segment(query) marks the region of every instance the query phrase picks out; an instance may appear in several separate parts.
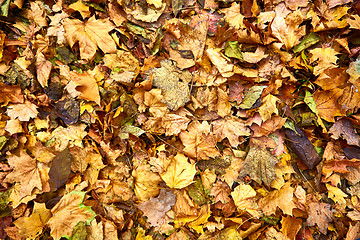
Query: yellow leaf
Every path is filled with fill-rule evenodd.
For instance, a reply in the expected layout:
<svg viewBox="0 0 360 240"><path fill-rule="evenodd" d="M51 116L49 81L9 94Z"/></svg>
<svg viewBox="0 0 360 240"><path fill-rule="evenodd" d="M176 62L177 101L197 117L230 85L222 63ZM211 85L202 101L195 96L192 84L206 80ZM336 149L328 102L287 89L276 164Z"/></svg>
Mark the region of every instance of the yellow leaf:
<svg viewBox="0 0 360 240"><path fill-rule="evenodd" d="M17 219L13 224L19 228L19 232L22 236L27 238L34 239L41 234L48 220L50 219L51 215L51 211L46 208L45 203L40 203L34 202L34 207L33 211L29 217L24 216Z"/></svg>
<svg viewBox="0 0 360 240"><path fill-rule="evenodd" d="M91 14L89 6L85 5L82 1L83 0L78 0L78 1L68 6L68 8L73 9L71 10L78 11L80 13L83 18L84 19L90 16Z"/></svg>
<svg viewBox="0 0 360 240"><path fill-rule="evenodd" d="M317 62L317 64L314 68L314 75L318 75L328 68L336 67L336 62L338 58L336 55L339 54L337 51L332 48L316 48L309 51L312 55L310 59L311 64L312 63Z"/></svg>
<svg viewBox="0 0 360 240"><path fill-rule="evenodd" d="M330 184L326 184L326 188L328 189L328 197L334 201L336 203L338 203L342 205L346 205L346 200L344 198L348 196L346 193L345 193L340 189L336 187L331 186Z"/></svg>
<svg viewBox="0 0 360 240"><path fill-rule="evenodd" d="M279 113L279 112L276 105L277 101L279 101L279 99L273 95L270 94L263 98L263 103L260 107L259 109L259 113L263 121L264 122L271 118L271 116L274 112L277 116Z"/></svg>
<svg viewBox="0 0 360 240"><path fill-rule="evenodd" d="M100 99L99 88L97 83L93 75L87 72L82 73L78 73L74 71L73 71L69 73L72 80L71 80L66 87L71 95L75 98L79 93L79 98L81 98L89 101L93 101L100 105Z"/></svg>
<svg viewBox="0 0 360 240"><path fill-rule="evenodd" d="M135 179L135 188L134 190L136 195L141 202L146 201L150 199L150 197L154 197L160 192L160 188L158 185L161 181L161 179L159 175L155 173L150 170L150 165L141 165L135 169L132 174L132 175Z"/></svg>
<svg viewBox="0 0 360 240"><path fill-rule="evenodd" d="M246 211L250 213L250 214L254 216L258 216L259 213L257 209L258 207L255 201L256 192L251 186L241 182L234 190L231 194L232 197L236 206L239 211Z"/></svg>
<svg viewBox="0 0 360 240"><path fill-rule="evenodd" d="M105 53L116 53L116 45L114 41L108 33L115 27L108 19L95 19L95 15L84 24L81 20L75 19L70 19L68 18L63 21L63 25L66 33L65 35L71 47L73 47L77 41L79 43L80 51L80 55L82 59L92 59L96 53L98 47Z"/></svg>
<svg viewBox="0 0 360 240"><path fill-rule="evenodd" d="M225 14L225 19L229 24L231 26L237 28L235 29L243 28L244 26L243 22L244 16L241 14L240 9L240 4L233 2L231 6L232 7L226 8L220 11L221 13Z"/></svg>
<svg viewBox="0 0 360 240"><path fill-rule="evenodd" d="M180 189L186 187L191 184L196 173L196 171L195 164L191 164L186 160L189 159L182 154L178 153L173 159L171 163L169 165L166 171L160 174L161 177L170 188L176 188Z"/></svg>
<svg viewBox="0 0 360 240"><path fill-rule="evenodd" d="M158 9L162 7L162 0L146 0L147 3L150 4L154 5L154 7Z"/></svg>

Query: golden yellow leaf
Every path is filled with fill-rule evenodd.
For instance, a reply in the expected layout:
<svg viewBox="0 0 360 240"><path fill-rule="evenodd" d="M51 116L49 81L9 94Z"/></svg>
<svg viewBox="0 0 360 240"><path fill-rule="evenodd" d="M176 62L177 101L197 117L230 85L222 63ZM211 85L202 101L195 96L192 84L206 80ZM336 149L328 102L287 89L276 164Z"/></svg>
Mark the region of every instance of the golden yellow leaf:
<svg viewBox="0 0 360 240"><path fill-rule="evenodd" d="M116 45L114 41L108 33L115 27L108 19L95 19L95 15L85 23L77 19L71 19L67 18L63 21L63 25L65 30L65 35L71 47L73 47L77 41L79 42L80 50L80 55L82 59L92 59L95 55L98 47L105 53L116 53Z"/></svg>
<svg viewBox="0 0 360 240"><path fill-rule="evenodd" d="M140 202L146 201L150 199L151 197L155 197L160 191L160 187L158 185L161 181L161 180L160 176L156 173L152 172L150 169L150 165L141 165L135 169L132 173L132 175L135 179L135 187L134 191Z"/></svg>
<svg viewBox="0 0 360 240"><path fill-rule="evenodd" d="M330 48L316 48L309 51L312 55L310 59L311 64L316 62L317 64L314 68L314 73L316 76L323 72L325 70L336 66L336 62L338 58L336 55L339 54L337 51L332 48L328 47Z"/></svg>
<svg viewBox="0 0 360 240"><path fill-rule="evenodd" d="M30 216L28 217L24 216L19 218L15 221L14 220L14 225L18 227L19 228L19 232L22 236L27 238L34 239L42 233L43 229L47 223L51 216L51 212L50 210L46 208L45 203L40 203L34 202L34 207L32 212Z"/></svg>
<svg viewBox="0 0 360 240"><path fill-rule="evenodd" d="M230 144L232 147L236 147L240 144L239 137L242 136L249 136L250 134L250 130L249 128L245 126L245 122L238 118L232 117L228 117L228 118L217 120L212 123L213 127L213 131L216 136L217 140L217 142L219 142L226 138L229 140Z"/></svg>
<svg viewBox="0 0 360 240"><path fill-rule="evenodd" d="M259 107L259 113L263 121L264 122L271 118L271 117L274 112L277 116L279 113L276 104L279 100L278 98L271 94L268 95L261 100L263 100L263 104Z"/></svg>
<svg viewBox="0 0 360 240"><path fill-rule="evenodd" d="M206 53L212 63L216 66L220 73L223 77L230 77L234 74L233 70L234 66L227 58L220 53L220 49L214 49L210 48L206 50Z"/></svg>
<svg viewBox="0 0 360 240"><path fill-rule="evenodd" d="M176 188L180 189L186 187L191 184L196 173L196 171L195 164L192 164L188 163L188 158L186 157L182 154L178 153L173 159L167 168L168 169L164 172L160 173L161 178L162 178L167 185L171 188Z"/></svg>
<svg viewBox="0 0 360 240"><path fill-rule="evenodd" d="M82 1L83 0L78 0L78 1L69 5L68 8L79 12L83 18L84 19L90 16L91 14L89 6L85 5Z"/></svg>
<svg viewBox="0 0 360 240"><path fill-rule="evenodd" d="M346 193L345 193L340 189L336 187L331 186L330 184L326 184L326 188L328 189L328 197L332 199L335 203L338 203L342 205L346 205L346 200L344 198L348 196Z"/></svg>
<svg viewBox="0 0 360 240"><path fill-rule="evenodd" d="M237 28L235 29L243 28L244 26L243 20L244 18L240 11L240 5L239 3L233 2L231 6L231 7L223 9L220 12L225 14L225 19L229 24L231 26Z"/></svg>
<svg viewBox="0 0 360 240"><path fill-rule="evenodd" d="M255 197L257 194L256 192L251 186L241 182L234 190L231 194L232 197L236 206L239 211L246 211L250 213L251 215L256 216L259 214L258 207L256 203L255 202Z"/></svg>

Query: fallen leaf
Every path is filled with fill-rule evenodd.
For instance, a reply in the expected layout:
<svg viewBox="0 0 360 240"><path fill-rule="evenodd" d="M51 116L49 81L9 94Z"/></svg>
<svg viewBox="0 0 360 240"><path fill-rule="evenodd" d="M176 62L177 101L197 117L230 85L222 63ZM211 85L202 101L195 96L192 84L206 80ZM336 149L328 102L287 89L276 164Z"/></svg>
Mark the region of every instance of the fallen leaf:
<svg viewBox="0 0 360 240"><path fill-rule="evenodd" d="M285 216L287 217L282 217L281 223L282 225L281 232L291 240L295 240L299 231L302 227L302 219L289 216Z"/></svg>
<svg viewBox="0 0 360 240"><path fill-rule="evenodd" d="M32 118L36 118L36 117L38 113L37 109L38 107L34 104L29 101L26 100L24 103L15 104L11 104L8 106L7 113L10 118L14 119L18 118L21 121L28 121Z"/></svg>
<svg viewBox="0 0 360 240"><path fill-rule="evenodd" d="M148 201L144 202L141 203L137 205L138 207L144 214L147 218L147 222L150 223L151 226L155 227L160 226L165 223L165 218L166 214L171 208L175 203L175 196L171 191L161 190L159 196L155 198L151 197Z"/></svg>
<svg viewBox="0 0 360 240"><path fill-rule="evenodd" d="M231 7L221 10L221 13L225 14L225 19L229 24L231 26L237 28L235 29L243 28L244 26L243 21L244 17L240 12L240 4L233 2L231 6Z"/></svg>
<svg viewBox="0 0 360 240"><path fill-rule="evenodd" d="M335 122L334 117L337 116L344 116L345 112L343 108L341 107L337 101L337 98L336 93L329 91L319 91L314 94L314 98L318 112L320 117L329 122Z"/></svg>
<svg viewBox="0 0 360 240"><path fill-rule="evenodd" d="M218 156L220 154L216 148L216 141L215 136L210 133L210 126L205 120L201 123L197 121L192 121L189 125L186 131L182 131L179 136L184 146L185 146L184 151L189 157L195 158L199 160L202 159L207 159Z"/></svg>
<svg viewBox="0 0 360 240"><path fill-rule="evenodd" d="M263 183L270 187L271 182L275 179L275 170L274 166L279 160L274 156L266 149L259 147L255 146L251 147L247 155L243 166L239 174L239 177L242 177L246 175L249 175L251 179L255 181L260 184Z"/></svg>
<svg viewBox="0 0 360 240"><path fill-rule="evenodd" d="M188 158L181 154L177 154L170 163L165 172L160 173L161 178L162 178L167 185L171 188L176 188L180 189L186 187L191 184L196 173L196 171L195 164L192 164L188 163Z"/></svg>
<svg viewBox="0 0 360 240"><path fill-rule="evenodd" d="M32 195L32 191L36 188L41 191L46 188L42 184L48 180L46 179L42 179L41 168L39 168L38 164L35 158L30 157L25 151L21 151L19 156L13 155L7 158L9 163L14 169L5 179L5 181L13 183L18 182L20 183L19 195L22 198L26 196Z"/></svg>
<svg viewBox="0 0 360 240"><path fill-rule="evenodd" d="M278 98L270 94L268 95L262 99L263 103L259 108L259 113L261 117L264 122L271 118L271 116L274 112L277 116L279 112L277 108L276 104L279 100Z"/></svg>
<svg viewBox="0 0 360 240"><path fill-rule="evenodd" d="M190 100L190 93L188 85L192 78L190 72L186 71L178 71L174 63L170 61L163 61L160 68L153 69L153 85L161 89L164 97L163 101L165 102L170 110L177 110Z"/></svg>
<svg viewBox="0 0 360 240"><path fill-rule="evenodd" d="M217 120L212 123L213 127L214 134L215 134L217 138L217 142L219 142L226 138L229 140L230 144L232 147L236 147L240 144L239 137L242 136L249 136L250 134L250 129L245 126L245 122L237 118L233 118L229 117L224 119Z"/></svg>
<svg viewBox="0 0 360 240"><path fill-rule="evenodd" d="M285 129L285 134L288 139L288 143L290 148L300 159L309 169L313 169L316 165L318 165L321 160L321 159L315 149L314 145L310 142L305 134L302 130L295 126L296 133L295 131L289 129Z"/></svg>
<svg viewBox="0 0 360 240"><path fill-rule="evenodd" d="M220 53L220 49L212 49L210 48L206 50L206 53L212 63L216 66L220 73L223 77L230 77L234 74L233 71L234 65L225 57Z"/></svg>
<svg viewBox="0 0 360 240"><path fill-rule="evenodd" d="M326 184L326 188L328 189L328 197L332 199L335 203L338 203L342 205L346 205L346 200L343 198L349 196L338 188L330 185L331 184Z"/></svg>
<svg viewBox="0 0 360 240"><path fill-rule="evenodd" d="M51 209L52 216L47 223L51 230L50 235L56 240L60 239L62 237L70 238L74 228L79 222L84 221L88 224L93 220L96 215L94 211L88 206L84 206L83 201L85 196L85 192L73 191L62 197L58 203Z"/></svg>
<svg viewBox="0 0 360 240"><path fill-rule="evenodd" d="M259 207L266 215L275 214L277 207L279 207L283 212L285 214L292 216L293 214L293 209L296 208L293 198L294 194L294 189L291 187L289 182L287 182L281 189L272 191L259 200Z"/></svg>
<svg viewBox="0 0 360 240"><path fill-rule="evenodd" d="M358 222L354 224L351 224L348 231L346 235L346 239L344 240L349 240L358 239L360 236L360 223Z"/></svg>
<svg viewBox="0 0 360 240"><path fill-rule="evenodd" d="M313 63L317 62L317 64L314 68L314 73L316 76L323 72L325 70L336 66L336 62L338 59L337 54L339 54L337 51L332 48L316 48L309 51L312 55L309 62Z"/></svg>
<svg viewBox="0 0 360 240"><path fill-rule="evenodd" d="M160 188L158 185L161 181L161 180L160 176L156 173L152 172L150 169L150 165L141 165L135 169L132 173L132 175L135 179L135 187L134 191L140 202L147 201L152 197L154 197L160 192Z"/></svg>
<svg viewBox="0 0 360 240"><path fill-rule="evenodd" d="M52 160L52 164L48 173L50 178L49 181L51 191L57 190L59 188L63 185L65 184L68 179L71 172L71 167L70 169L71 163L71 159L72 157L68 148L66 148L61 152Z"/></svg>
<svg viewBox="0 0 360 240"><path fill-rule="evenodd" d="M354 145L360 147L360 138L358 134L356 132L351 123L348 119L343 118L335 122L333 126L329 129L329 134L332 134L331 138L335 139L343 138L349 145Z"/></svg>
<svg viewBox="0 0 360 240"><path fill-rule="evenodd" d="M241 103L238 107L242 109L250 109L260 97L262 93L262 91L267 87L265 86L253 86L248 89L244 91L244 97Z"/></svg>
<svg viewBox="0 0 360 240"><path fill-rule="evenodd" d="M309 215L307 221L307 225L309 226L313 226L316 224L318 227L320 232L325 235L327 234L327 230L329 225L329 222L332 222L334 217L333 212L331 209L331 205L326 203L310 203L309 206Z"/></svg>
<svg viewBox="0 0 360 240"><path fill-rule="evenodd" d="M3 103L8 104L9 102L14 103L24 103L24 98L20 87L18 86L13 86L7 85L3 83L0 83L0 102Z"/></svg>
<svg viewBox="0 0 360 240"><path fill-rule="evenodd" d="M46 59L43 53L38 53L36 57L36 63L35 63L37 75L37 79L40 84L43 88L46 88L48 85L48 79L49 79L52 68L52 63Z"/></svg>
<svg viewBox="0 0 360 240"><path fill-rule="evenodd" d="M51 212L50 210L46 208L45 203L39 203L35 202L33 210L30 216L28 217L24 216L19 218L15 221L14 220L14 225L18 227L19 229L19 233L24 237L33 239L40 235L51 216Z"/></svg>
<svg viewBox="0 0 360 240"><path fill-rule="evenodd" d="M251 186L244 183L241 183L240 185L235 188L233 192L231 192L231 195L234 201L236 206L239 211L246 211L250 213L252 215L257 217L259 214L258 207L255 201L255 197L257 194L256 192Z"/></svg>
<svg viewBox="0 0 360 240"><path fill-rule="evenodd" d="M74 97L78 96L83 99L96 102L99 106L100 104L100 100L99 87L93 75L88 72L83 73L79 73L72 71L70 74L71 80L66 87L66 88L69 92Z"/></svg>
<svg viewBox="0 0 360 240"><path fill-rule="evenodd" d="M92 59L95 55L98 47L105 53L116 53L116 45L115 43L108 33L115 27L108 19L95 19L95 15L85 23L84 23L77 19L71 19L67 18L63 20L63 24L65 31L65 36L72 48L75 44L75 43L79 42L80 50L80 55L82 59Z"/></svg>

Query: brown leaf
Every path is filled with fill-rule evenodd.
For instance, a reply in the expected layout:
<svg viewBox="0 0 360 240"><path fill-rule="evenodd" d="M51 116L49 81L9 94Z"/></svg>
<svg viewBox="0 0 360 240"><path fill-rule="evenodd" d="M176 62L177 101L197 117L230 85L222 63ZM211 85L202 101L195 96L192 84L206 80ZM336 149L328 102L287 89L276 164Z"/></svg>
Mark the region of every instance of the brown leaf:
<svg viewBox="0 0 360 240"><path fill-rule="evenodd" d="M297 127L295 127L295 128L297 132L295 132L289 129L285 129L285 134L288 140L288 143L291 149L308 168L311 169L315 167L321 160L321 159L316 151L314 147L302 130Z"/></svg>
<svg viewBox="0 0 360 240"><path fill-rule="evenodd" d="M348 119L343 118L343 119L338 120L330 129L328 134L332 134L331 138L336 139L342 138L350 145L354 145L360 147L360 138L358 134L356 132L351 123Z"/></svg>
<svg viewBox="0 0 360 240"><path fill-rule="evenodd" d="M279 160L274 156L267 150L257 146L253 146L255 147L251 147L247 155L243 166L239 174L239 178L249 174L250 178L260 184L264 182L268 187L275 178L275 165Z"/></svg>
<svg viewBox="0 0 360 240"><path fill-rule="evenodd" d="M291 240L295 240L295 238L302 226L302 219L289 216L285 216L287 217L282 217L281 224L282 225L281 232Z"/></svg>
<svg viewBox="0 0 360 240"><path fill-rule="evenodd" d="M329 222L332 222L334 217L333 212L331 209L331 205L326 203L310 203L309 206L309 216L307 220L307 225L309 226L313 226L316 224L318 227L320 232L325 235L327 234L327 229L329 225Z"/></svg>
<svg viewBox="0 0 360 240"><path fill-rule="evenodd" d="M160 226L165 223L165 220L166 212L168 212L175 203L175 196L171 191L161 190L159 196L155 198L151 198L147 201L141 203L137 205L140 210L143 211L144 215L147 217L147 221L151 226L155 227Z"/></svg>
<svg viewBox="0 0 360 240"><path fill-rule="evenodd" d="M93 101L100 105L100 100L101 102L99 91L99 87L93 75L88 72L80 73L73 71L70 74L71 80L66 87L66 88L73 97L76 97L78 94L80 99L81 98L89 101Z"/></svg>
<svg viewBox="0 0 360 240"><path fill-rule="evenodd" d="M31 119L29 118L34 118L36 117L38 113L37 109L38 107L34 104L29 101L26 100L25 103L16 104L12 104L8 106L8 108L7 113L10 118L14 119L18 118L21 121L28 121Z"/></svg>
<svg viewBox="0 0 360 240"><path fill-rule="evenodd" d="M4 103L6 104L10 102L13 103L22 103L24 102L24 98L20 87L15 85L13 86L7 85L3 83L0 83L0 103Z"/></svg>
<svg viewBox="0 0 360 240"><path fill-rule="evenodd" d="M49 180L51 191L57 190L59 188L66 183L71 172L71 167L70 169L71 163L71 159L72 157L68 148L66 148L61 152L53 159L52 164L49 171L49 175L50 179Z"/></svg>
<svg viewBox="0 0 360 240"><path fill-rule="evenodd" d="M35 63L37 75L37 79L40 84L43 88L46 88L48 85L48 80L53 66L51 62L47 60L43 54L44 53L38 53L36 59L36 63Z"/></svg>

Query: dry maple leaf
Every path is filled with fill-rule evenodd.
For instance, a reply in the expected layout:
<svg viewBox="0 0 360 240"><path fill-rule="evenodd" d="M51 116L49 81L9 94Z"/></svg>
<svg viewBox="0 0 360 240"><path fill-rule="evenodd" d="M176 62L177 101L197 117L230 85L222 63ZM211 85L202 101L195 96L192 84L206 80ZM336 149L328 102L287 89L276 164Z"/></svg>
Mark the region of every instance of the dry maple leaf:
<svg viewBox="0 0 360 240"><path fill-rule="evenodd" d="M239 178L249 174L250 178L260 184L264 182L268 187L275 178L275 165L279 160L266 149L255 146L256 147L251 147L247 155L243 166L239 174Z"/></svg>
<svg viewBox="0 0 360 240"><path fill-rule="evenodd" d="M173 159L169 165L168 166L165 172L160 173L161 178L162 178L167 185L171 188L176 188L180 189L186 187L191 184L196 173L196 171L195 164L192 164L188 163L188 158L183 155L183 154L178 153Z"/></svg>
<svg viewBox="0 0 360 240"><path fill-rule="evenodd" d="M34 104L29 101L26 100L24 103L20 104L11 104L8 106L7 113L10 118L15 119L17 118L21 121L28 121L31 119L29 118L34 118L36 117L38 113L37 109L38 107Z"/></svg>
<svg viewBox="0 0 360 240"><path fill-rule="evenodd" d="M210 48L206 50L206 53L209 58L214 65L216 66L220 73L223 77L230 77L234 74L233 70L234 66L227 58L220 53L220 49L214 49Z"/></svg>
<svg viewBox="0 0 360 240"><path fill-rule="evenodd" d="M245 26L243 22L244 17L241 13L240 10L240 4L235 2L233 2L231 6L231 7L220 10L222 11L220 12L225 14L225 19L229 24L231 26L236 28L237 29L242 28Z"/></svg>
<svg viewBox="0 0 360 240"><path fill-rule="evenodd" d="M327 234L327 229L329 225L329 222L332 222L334 218L333 212L331 209L331 205L326 203L310 203L309 206L309 216L307 220L307 225L312 226L317 225L319 229L320 232L325 235Z"/></svg>
<svg viewBox="0 0 360 240"><path fill-rule="evenodd" d="M213 127L213 131L216 136L217 140L217 142L219 142L226 138L229 140L230 144L232 147L236 147L240 144L239 137L242 136L249 136L250 134L250 130L249 128L245 126L245 122L237 118L233 117L217 120L212 123Z"/></svg>
<svg viewBox="0 0 360 240"><path fill-rule="evenodd" d="M147 218L147 222L149 222L151 226L155 227L160 226L165 223L165 220L166 212L168 212L175 203L175 196L171 191L167 191L163 189L160 192L159 196L155 198L151 198L147 201L139 204L137 205L140 210L143 211L144 214Z"/></svg>
<svg viewBox="0 0 360 240"><path fill-rule="evenodd" d="M316 48L309 51L312 55L310 59L311 64L312 63L317 62L317 64L314 68L314 73L316 76L323 72L325 70L332 67L336 67L336 62L338 58L336 55L340 53L338 52L332 48Z"/></svg>
<svg viewBox="0 0 360 240"><path fill-rule="evenodd" d="M331 91L318 91L314 93L314 100L316 104L316 109L318 110L319 114L320 117L329 122L335 122L334 117L337 116L344 116L345 112L343 108L338 102L337 100L338 98L337 94Z"/></svg>
<svg viewBox="0 0 360 240"><path fill-rule="evenodd" d="M210 125L205 121L201 123L194 121L189 124L187 131L182 131L179 135L182 142L185 147L183 151L189 156L193 158L202 159L207 159L218 156L220 154L216 148L216 143L215 136L210 133Z"/></svg>
<svg viewBox="0 0 360 240"><path fill-rule="evenodd" d="M34 239L42 233L43 229L47 223L51 216L51 212L50 210L46 208L45 203L40 203L34 202L34 207L32 212L30 216L29 217L25 216L18 218L15 222L14 220L14 225L18 227L19 229L19 233L24 237Z"/></svg>
<svg viewBox="0 0 360 240"><path fill-rule="evenodd" d="M100 100L101 102L99 91L99 87L93 75L88 72L80 73L73 71L70 74L71 80L66 87L69 92L69 93L73 95L73 97L80 96L78 97L89 101L93 101L100 105Z"/></svg>
<svg viewBox="0 0 360 240"><path fill-rule="evenodd" d="M62 197L58 203L51 209L52 217L48 220L47 224L51 230L50 235L56 240L61 239L59 238L64 237L69 238L72 234L74 228L79 222L84 221L88 224L93 220L96 215L94 211L92 211L90 206L84 206L83 201L85 196L85 192L73 191Z"/></svg>
<svg viewBox="0 0 360 240"><path fill-rule="evenodd" d="M262 99L263 103L259 108L259 113L261 117L264 122L271 118L271 115L275 113L277 116L279 112L277 108L276 104L279 100L278 98L273 95L270 94L268 95Z"/></svg>
<svg viewBox="0 0 360 240"><path fill-rule="evenodd" d="M82 59L92 59L95 55L98 47L105 53L116 53L116 45L114 41L108 33L115 27L108 19L95 19L95 15L85 23L77 19L70 19L68 18L64 19L63 24L66 33L65 35L71 47L73 47L77 41L79 42L80 50L80 55Z"/></svg>
<svg viewBox="0 0 360 240"><path fill-rule="evenodd" d="M272 35L282 42L288 50L300 42L300 38L305 35L306 31L306 26L299 26L305 19L304 14L299 10L298 10L291 13L285 18L282 11L277 11L276 16L271 24Z"/></svg>
<svg viewBox="0 0 360 240"><path fill-rule="evenodd" d="M43 182L47 182L48 176L47 179L42 179L41 172L43 170L38 167L36 159L29 156L25 151L21 151L19 156L13 155L7 158L9 163L14 169L5 179L5 181L13 183L18 181L20 184L19 194L21 198L27 196L31 195L34 188L36 188L41 191L44 189Z"/></svg>
<svg viewBox="0 0 360 240"><path fill-rule="evenodd" d="M291 215L292 217L292 210L296 207L293 201L294 189L290 186L290 182L287 182L281 189L272 191L267 195L259 200L259 206L266 215L275 214L277 207L278 207L282 210L284 214Z"/></svg>

